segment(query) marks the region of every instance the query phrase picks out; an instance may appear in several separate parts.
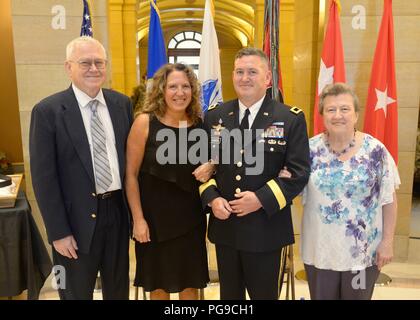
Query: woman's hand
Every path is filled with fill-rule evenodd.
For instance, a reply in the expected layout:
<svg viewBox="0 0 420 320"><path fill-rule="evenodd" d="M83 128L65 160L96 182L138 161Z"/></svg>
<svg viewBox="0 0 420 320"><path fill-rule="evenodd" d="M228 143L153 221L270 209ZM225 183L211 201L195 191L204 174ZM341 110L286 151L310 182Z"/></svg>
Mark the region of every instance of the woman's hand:
<svg viewBox="0 0 420 320"><path fill-rule="evenodd" d="M139 219L138 221L134 222L133 231L133 236L138 242L143 243L150 242L150 234L148 225L145 219Z"/></svg>
<svg viewBox="0 0 420 320"><path fill-rule="evenodd" d="M379 271L384 266L392 261L393 255L393 245L392 241L386 241L382 240L379 244L376 251L376 263Z"/></svg>
<svg viewBox="0 0 420 320"><path fill-rule="evenodd" d="M278 175L281 178L291 178L292 176L292 174L288 171L286 166L281 170L280 171Z"/></svg>
<svg viewBox="0 0 420 320"><path fill-rule="evenodd" d="M195 176L196 180L197 180L202 183L207 182L213 174L213 173L215 169L215 165L209 162L208 162L201 165L197 168L196 168L192 174Z"/></svg>

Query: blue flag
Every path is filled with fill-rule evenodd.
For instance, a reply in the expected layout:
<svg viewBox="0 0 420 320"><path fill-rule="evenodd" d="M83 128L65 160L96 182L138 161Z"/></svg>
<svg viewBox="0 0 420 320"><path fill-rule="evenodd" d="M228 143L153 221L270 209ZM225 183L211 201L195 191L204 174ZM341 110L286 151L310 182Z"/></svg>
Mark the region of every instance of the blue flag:
<svg viewBox="0 0 420 320"><path fill-rule="evenodd" d="M87 0L83 0L83 7L84 5L82 24L81 29L80 36L88 36L93 37L93 33L91 17L89 6Z"/></svg>
<svg viewBox="0 0 420 320"><path fill-rule="evenodd" d="M156 4L156 0L150 0L150 21L149 28L148 51L148 59L147 78L151 79L156 71L163 65L167 63L166 49L161 26L160 22L160 18L159 11Z"/></svg>

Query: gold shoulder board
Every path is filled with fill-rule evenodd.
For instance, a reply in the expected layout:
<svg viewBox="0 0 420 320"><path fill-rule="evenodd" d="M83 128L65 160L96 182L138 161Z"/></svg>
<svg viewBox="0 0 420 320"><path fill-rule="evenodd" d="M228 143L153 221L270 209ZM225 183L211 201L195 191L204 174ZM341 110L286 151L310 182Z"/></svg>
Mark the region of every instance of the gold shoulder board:
<svg viewBox="0 0 420 320"><path fill-rule="evenodd" d="M299 108L295 106L291 108L290 107L290 111L295 114L297 115L303 111Z"/></svg>

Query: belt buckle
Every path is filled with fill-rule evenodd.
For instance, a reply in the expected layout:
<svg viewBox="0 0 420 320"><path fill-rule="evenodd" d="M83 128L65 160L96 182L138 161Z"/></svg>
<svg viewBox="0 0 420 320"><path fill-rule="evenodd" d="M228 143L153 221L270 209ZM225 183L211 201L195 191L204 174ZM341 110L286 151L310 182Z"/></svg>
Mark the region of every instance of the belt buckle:
<svg viewBox="0 0 420 320"><path fill-rule="evenodd" d="M112 193L113 192L106 192L102 194L101 195L101 199L105 199L109 197L111 197Z"/></svg>

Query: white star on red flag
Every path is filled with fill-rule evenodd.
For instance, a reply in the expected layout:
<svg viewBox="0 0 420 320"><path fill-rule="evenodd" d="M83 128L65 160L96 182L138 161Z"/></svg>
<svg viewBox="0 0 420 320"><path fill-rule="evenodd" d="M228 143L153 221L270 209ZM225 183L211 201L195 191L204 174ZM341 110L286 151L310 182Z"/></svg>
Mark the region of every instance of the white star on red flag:
<svg viewBox="0 0 420 320"><path fill-rule="evenodd" d="M397 101L387 95L387 88L383 91L381 91L375 88L376 93L377 97L377 103L375 107L375 111L382 109L383 109L386 118L387 114L387 106L390 104L395 103L393 102Z"/></svg>
<svg viewBox="0 0 420 320"><path fill-rule="evenodd" d="M330 66L332 67L327 67L322 59L321 59L319 76L318 83L318 96L322 91L326 85L331 84L333 83L334 67L334 65Z"/></svg>

